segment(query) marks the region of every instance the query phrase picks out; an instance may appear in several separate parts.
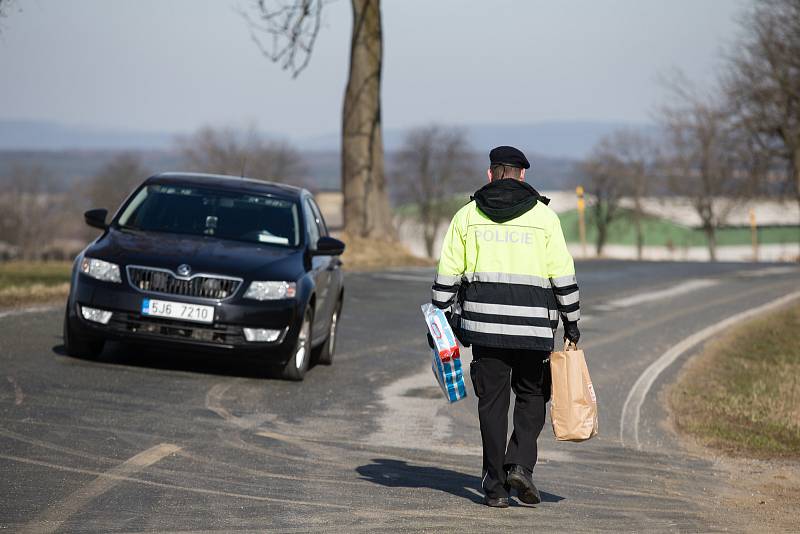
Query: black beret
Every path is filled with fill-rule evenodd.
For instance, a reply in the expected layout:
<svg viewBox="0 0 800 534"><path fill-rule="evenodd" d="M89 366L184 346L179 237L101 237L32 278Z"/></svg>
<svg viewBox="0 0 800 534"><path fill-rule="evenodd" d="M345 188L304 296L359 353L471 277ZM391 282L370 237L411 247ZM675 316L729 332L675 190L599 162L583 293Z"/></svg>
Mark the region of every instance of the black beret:
<svg viewBox="0 0 800 534"><path fill-rule="evenodd" d="M524 154L519 149L509 146L500 146L491 150L489 154L490 161L490 165L501 165L526 169L530 168L530 164Z"/></svg>

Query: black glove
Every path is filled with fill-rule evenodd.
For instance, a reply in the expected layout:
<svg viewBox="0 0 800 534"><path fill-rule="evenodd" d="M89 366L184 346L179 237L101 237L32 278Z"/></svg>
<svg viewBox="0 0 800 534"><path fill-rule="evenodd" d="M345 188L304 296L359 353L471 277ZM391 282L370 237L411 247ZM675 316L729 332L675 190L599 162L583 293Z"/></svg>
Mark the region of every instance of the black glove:
<svg viewBox="0 0 800 534"><path fill-rule="evenodd" d="M564 321L564 339L572 342L577 344L580 338L580 333L577 322Z"/></svg>
<svg viewBox="0 0 800 534"><path fill-rule="evenodd" d="M429 331L425 334L427 335L427 340L428 344L431 349L435 349L436 348L434 342L434 341Z"/></svg>

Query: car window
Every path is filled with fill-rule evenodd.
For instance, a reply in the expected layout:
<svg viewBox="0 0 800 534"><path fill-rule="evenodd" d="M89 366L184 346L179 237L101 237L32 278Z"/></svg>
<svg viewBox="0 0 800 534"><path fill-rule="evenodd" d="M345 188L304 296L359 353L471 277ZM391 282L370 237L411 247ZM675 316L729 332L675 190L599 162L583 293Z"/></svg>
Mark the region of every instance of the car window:
<svg viewBox="0 0 800 534"><path fill-rule="evenodd" d="M125 207L116 223L122 228L203 236L272 245L294 247L300 244L300 230L297 205L294 201L251 193L203 188L192 186L152 184L141 189Z"/></svg>
<svg viewBox="0 0 800 534"><path fill-rule="evenodd" d="M316 215L313 210L310 200L308 198L303 204L307 230L309 238L309 247L312 249L316 249L317 243L320 237L320 233Z"/></svg>
<svg viewBox="0 0 800 534"><path fill-rule="evenodd" d="M313 199L309 199L312 209L314 213L316 222L321 236L329 236L328 230L326 224L317 204Z"/></svg>

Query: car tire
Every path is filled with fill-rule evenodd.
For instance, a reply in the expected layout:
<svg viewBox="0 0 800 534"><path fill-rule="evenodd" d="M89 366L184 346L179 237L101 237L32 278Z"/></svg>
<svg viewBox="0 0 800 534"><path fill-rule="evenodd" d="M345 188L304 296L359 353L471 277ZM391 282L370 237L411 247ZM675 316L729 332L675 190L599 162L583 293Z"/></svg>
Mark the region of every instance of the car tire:
<svg viewBox="0 0 800 534"><path fill-rule="evenodd" d="M295 345L292 351L289 359L284 366L281 374L282 378L293 381L302 381L308 368L311 357L311 337L312 313L309 305L306 311L303 318Z"/></svg>
<svg viewBox="0 0 800 534"><path fill-rule="evenodd" d="M342 308L342 301L339 300L336 305L332 314L328 335L322 344L317 349L315 357L316 362L323 365L332 365L336 346L338 324Z"/></svg>
<svg viewBox="0 0 800 534"><path fill-rule="evenodd" d="M68 311L66 311L63 326L63 342L65 351L69 356L93 360L98 358L102 352L105 342L103 339L79 335L75 330L70 320Z"/></svg>

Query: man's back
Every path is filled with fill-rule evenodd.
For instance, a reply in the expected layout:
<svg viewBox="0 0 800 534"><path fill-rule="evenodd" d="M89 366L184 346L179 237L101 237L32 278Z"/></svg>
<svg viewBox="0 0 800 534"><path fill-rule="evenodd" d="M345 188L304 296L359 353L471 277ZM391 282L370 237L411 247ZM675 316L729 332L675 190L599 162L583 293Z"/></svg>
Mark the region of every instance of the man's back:
<svg viewBox="0 0 800 534"><path fill-rule="evenodd" d="M553 349L553 330L557 327L559 311L574 321L579 317L577 288L573 261L567 249L557 215L545 204L549 202L526 183L518 180L505 179L492 182L478 191L471 202L454 215L443 244L434 291L434 303L441 307L455 304L456 326L463 341L493 347L547 350ZM461 291L456 299L456 288L460 286Z"/></svg>

